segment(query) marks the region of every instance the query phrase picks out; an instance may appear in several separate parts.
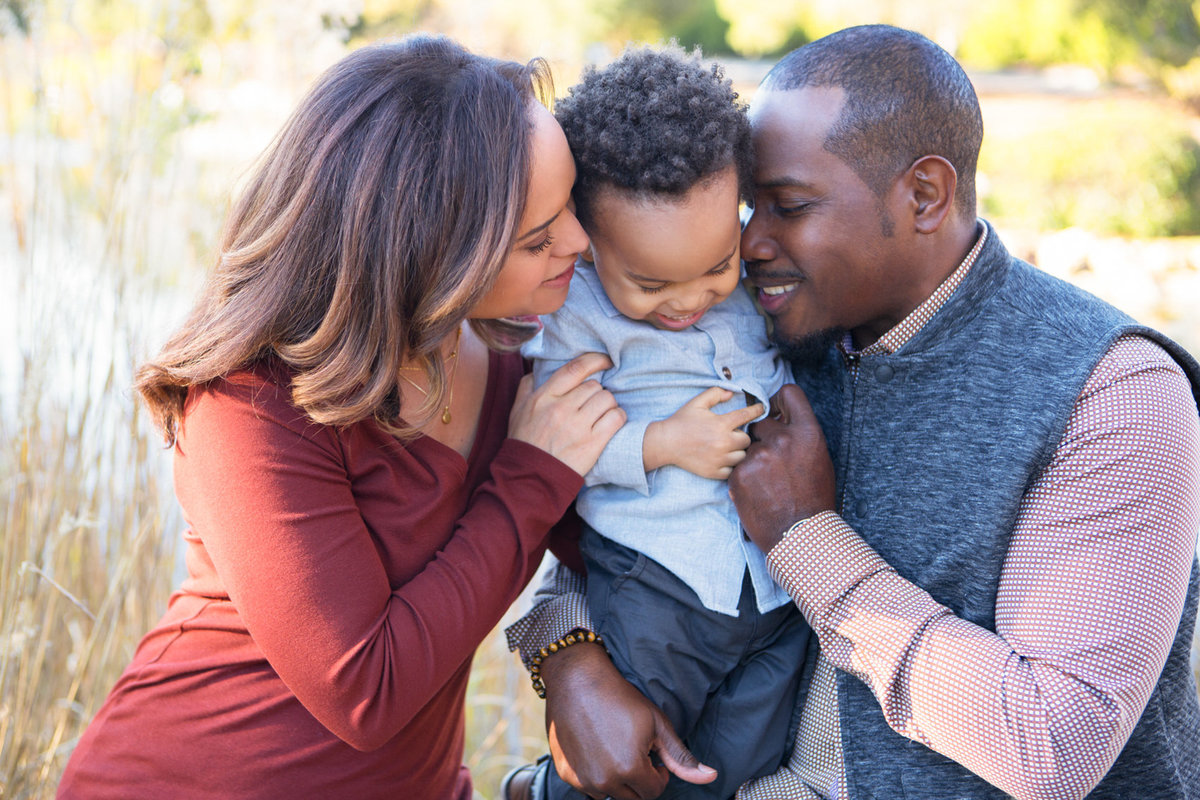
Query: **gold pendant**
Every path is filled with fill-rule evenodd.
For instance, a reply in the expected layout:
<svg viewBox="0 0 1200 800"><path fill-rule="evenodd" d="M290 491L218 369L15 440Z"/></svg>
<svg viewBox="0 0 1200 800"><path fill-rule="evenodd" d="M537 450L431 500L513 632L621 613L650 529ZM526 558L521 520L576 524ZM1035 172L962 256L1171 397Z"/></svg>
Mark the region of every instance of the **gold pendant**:
<svg viewBox="0 0 1200 800"><path fill-rule="evenodd" d="M451 421L451 414L449 404L444 409L441 418L442 424L449 424Z"/></svg>

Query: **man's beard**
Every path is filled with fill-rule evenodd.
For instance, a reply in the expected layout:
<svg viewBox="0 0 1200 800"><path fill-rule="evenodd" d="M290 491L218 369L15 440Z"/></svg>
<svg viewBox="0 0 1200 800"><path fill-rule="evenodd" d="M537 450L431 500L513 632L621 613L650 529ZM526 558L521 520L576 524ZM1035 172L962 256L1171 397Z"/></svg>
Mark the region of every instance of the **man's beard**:
<svg viewBox="0 0 1200 800"><path fill-rule="evenodd" d="M797 367L812 367L824 362L831 348L844 337L845 333L844 329L836 328L830 328L805 335L798 339L787 341L777 339L776 343L781 355Z"/></svg>

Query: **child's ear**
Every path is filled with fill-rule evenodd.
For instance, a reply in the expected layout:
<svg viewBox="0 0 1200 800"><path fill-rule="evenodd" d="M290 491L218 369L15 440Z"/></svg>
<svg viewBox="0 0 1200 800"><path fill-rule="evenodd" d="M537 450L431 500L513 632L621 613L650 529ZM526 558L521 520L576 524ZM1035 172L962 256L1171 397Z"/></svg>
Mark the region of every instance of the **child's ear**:
<svg viewBox="0 0 1200 800"><path fill-rule="evenodd" d="M594 258L591 245L589 240L588 244L580 254L580 257L589 264L594 264Z"/></svg>

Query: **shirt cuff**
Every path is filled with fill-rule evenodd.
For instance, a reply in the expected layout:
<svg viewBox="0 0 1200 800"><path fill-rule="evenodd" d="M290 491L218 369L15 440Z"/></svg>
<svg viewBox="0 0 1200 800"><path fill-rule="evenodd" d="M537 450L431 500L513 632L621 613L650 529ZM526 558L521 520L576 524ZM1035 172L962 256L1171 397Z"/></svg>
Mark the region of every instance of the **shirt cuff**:
<svg viewBox="0 0 1200 800"><path fill-rule="evenodd" d="M835 604L864 580L873 575L891 568L837 513L826 511L795 523L767 556L768 568L772 577L792 598L814 629Z"/></svg>
<svg viewBox="0 0 1200 800"><path fill-rule="evenodd" d="M646 473L643 449L644 439L649 420L628 421L613 437L605 447L596 464L586 477L585 484L591 486L606 484L634 490L645 496L649 496L649 484Z"/></svg>
<svg viewBox="0 0 1200 800"><path fill-rule="evenodd" d="M505 631L509 651L517 651L523 664L528 670L534 657L544 647L578 629L595 630L586 599L586 583L584 577L557 563L535 593L535 605L523 616L508 627Z"/></svg>

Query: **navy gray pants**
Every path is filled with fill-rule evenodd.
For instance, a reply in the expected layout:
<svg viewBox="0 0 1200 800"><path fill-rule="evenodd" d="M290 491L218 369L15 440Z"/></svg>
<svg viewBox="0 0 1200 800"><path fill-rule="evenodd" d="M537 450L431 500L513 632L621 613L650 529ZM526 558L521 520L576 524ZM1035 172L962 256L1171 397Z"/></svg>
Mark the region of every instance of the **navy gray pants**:
<svg viewBox="0 0 1200 800"><path fill-rule="evenodd" d="M760 615L748 573L744 577L737 618L704 609L695 593L675 575L646 556L587 530L581 543L587 567L587 597L593 620L621 674L663 710L680 736L700 761L719 770L715 782L699 787L672 777L661 798L731 798L744 781L775 772L785 759L799 679L811 630L793 603ZM556 773L551 762L546 795L553 800L582 800L586 797L570 788Z"/></svg>

